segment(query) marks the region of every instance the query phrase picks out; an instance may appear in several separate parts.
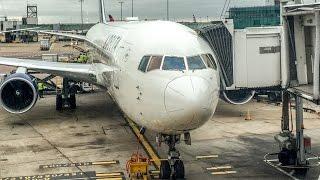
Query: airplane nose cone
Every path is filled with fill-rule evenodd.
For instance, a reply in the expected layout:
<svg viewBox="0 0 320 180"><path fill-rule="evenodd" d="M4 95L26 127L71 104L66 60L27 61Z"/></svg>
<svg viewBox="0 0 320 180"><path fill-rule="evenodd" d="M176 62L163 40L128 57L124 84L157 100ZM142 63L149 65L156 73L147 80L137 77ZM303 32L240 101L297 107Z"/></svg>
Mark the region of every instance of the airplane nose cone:
<svg viewBox="0 0 320 180"><path fill-rule="evenodd" d="M193 129L198 127L206 122L212 115L215 108L214 101L217 101L217 92L215 92L215 88L208 81L201 77L195 76L183 76L172 81L168 84L165 93L165 104L166 110L169 116L171 121L176 124L178 129Z"/></svg>

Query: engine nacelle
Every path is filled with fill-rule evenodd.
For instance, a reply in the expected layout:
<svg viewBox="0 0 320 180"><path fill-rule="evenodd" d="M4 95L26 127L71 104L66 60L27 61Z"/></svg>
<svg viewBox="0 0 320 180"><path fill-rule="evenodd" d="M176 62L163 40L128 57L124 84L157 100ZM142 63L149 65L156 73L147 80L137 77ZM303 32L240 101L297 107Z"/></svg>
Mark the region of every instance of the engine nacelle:
<svg viewBox="0 0 320 180"><path fill-rule="evenodd" d="M231 90L227 91L223 91L222 95L222 99L231 104L240 105L246 104L247 103L254 97L255 93L255 91L251 90Z"/></svg>
<svg viewBox="0 0 320 180"><path fill-rule="evenodd" d="M4 109L9 112L11 113L18 114L24 113L28 111L34 106L37 101L38 97L37 85L28 74L20 73L14 73L16 74L9 75L0 86L0 102Z"/></svg>

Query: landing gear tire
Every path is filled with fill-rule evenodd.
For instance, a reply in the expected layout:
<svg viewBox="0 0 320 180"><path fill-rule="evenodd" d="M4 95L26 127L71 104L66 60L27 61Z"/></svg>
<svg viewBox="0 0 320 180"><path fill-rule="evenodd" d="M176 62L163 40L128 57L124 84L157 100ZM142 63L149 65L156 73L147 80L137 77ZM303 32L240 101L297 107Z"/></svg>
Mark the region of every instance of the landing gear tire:
<svg viewBox="0 0 320 180"><path fill-rule="evenodd" d="M56 109L57 111L61 111L63 106L63 101L62 96L63 95L59 94L57 95L56 96Z"/></svg>
<svg viewBox="0 0 320 180"><path fill-rule="evenodd" d="M184 179L185 175L185 170L183 161L180 158L180 154L178 150L176 149L175 144L180 143L180 139L181 135L169 135L161 134L162 139L169 148L168 153L168 159L167 161L163 161L161 162L160 173L160 179L170 179L168 178L177 179ZM187 137L191 134L186 133L185 135L185 139L191 139L191 137Z"/></svg>
<svg viewBox="0 0 320 180"><path fill-rule="evenodd" d="M295 163L297 158L296 153L296 151L294 150L289 150L285 148L283 148L281 152L278 155L279 162L284 166L288 166L296 164Z"/></svg>
<svg viewBox="0 0 320 180"><path fill-rule="evenodd" d="M308 174L309 168L297 168L295 171L296 174L302 176L306 176L307 172Z"/></svg>
<svg viewBox="0 0 320 180"><path fill-rule="evenodd" d="M178 179L184 179L185 177L185 171L184 164L182 160L176 160L175 165L174 163L175 174L175 178Z"/></svg>
<svg viewBox="0 0 320 180"><path fill-rule="evenodd" d="M73 95L70 95L69 101L70 105L71 110L72 109L76 109L76 98L75 94L71 94Z"/></svg>
<svg viewBox="0 0 320 180"><path fill-rule="evenodd" d="M162 179L170 179L171 173L171 169L170 165L168 161L162 161L161 164L160 169L160 173L159 178Z"/></svg>

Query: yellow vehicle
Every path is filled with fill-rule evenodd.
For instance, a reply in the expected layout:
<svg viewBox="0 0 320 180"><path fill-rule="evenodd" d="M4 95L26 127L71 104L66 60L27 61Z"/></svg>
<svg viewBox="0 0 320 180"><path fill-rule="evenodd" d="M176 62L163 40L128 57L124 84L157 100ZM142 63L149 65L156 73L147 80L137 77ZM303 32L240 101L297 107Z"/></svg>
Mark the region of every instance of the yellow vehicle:
<svg viewBox="0 0 320 180"><path fill-rule="evenodd" d="M145 180L149 179L149 170L150 162L149 158L144 157L143 155L138 152L133 154L132 154L131 158L127 163L127 172L129 175L129 177L131 180L136 179L141 179Z"/></svg>

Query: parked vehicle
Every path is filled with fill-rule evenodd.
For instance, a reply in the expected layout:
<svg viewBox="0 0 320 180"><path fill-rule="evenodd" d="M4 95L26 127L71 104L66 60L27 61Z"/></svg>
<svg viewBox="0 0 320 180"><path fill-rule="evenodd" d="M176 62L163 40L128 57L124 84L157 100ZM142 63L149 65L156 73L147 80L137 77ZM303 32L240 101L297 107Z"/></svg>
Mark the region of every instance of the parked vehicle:
<svg viewBox="0 0 320 180"><path fill-rule="evenodd" d="M50 49L51 45L50 40L48 39L43 39L41 40L40 41L40 49L43 51L48 51Z"/></svg>

